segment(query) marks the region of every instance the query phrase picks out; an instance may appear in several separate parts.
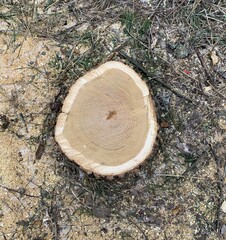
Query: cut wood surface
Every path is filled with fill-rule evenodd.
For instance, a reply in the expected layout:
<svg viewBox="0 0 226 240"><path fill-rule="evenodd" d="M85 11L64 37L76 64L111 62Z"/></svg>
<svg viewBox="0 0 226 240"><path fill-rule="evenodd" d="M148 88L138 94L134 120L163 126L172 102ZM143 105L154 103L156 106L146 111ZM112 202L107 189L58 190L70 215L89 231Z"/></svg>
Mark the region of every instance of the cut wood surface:
<svg viewBox="0 0 226 240"><path fill-rule="evenodd" d="M68 158L74 161L84 169L89 172L104 176L113 176L122 174L135 168L145 160L149 156L152 151L157 133L158 128L153 101L150 95L149 90L146 84L133 69L119 62L115 62L111 61L104 64L80 78L76 82L71 88L68 95L65 100L60 114L57 121L55 132L55 137L62 150Z"/></svg>

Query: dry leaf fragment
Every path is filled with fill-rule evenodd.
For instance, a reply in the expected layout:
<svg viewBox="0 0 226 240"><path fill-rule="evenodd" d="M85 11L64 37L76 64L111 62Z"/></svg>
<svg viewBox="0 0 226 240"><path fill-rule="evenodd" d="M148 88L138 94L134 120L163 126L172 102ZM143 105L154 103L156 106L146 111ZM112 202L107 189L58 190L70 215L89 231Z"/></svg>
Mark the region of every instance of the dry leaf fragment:
<svg viewBox="0 0 226 240"><path fill-rule="evenodd" d="M164 121L160 123L160 127L163 128L168 128L169 127L169 123L166 121Z"/></svg>
<svg viewBox="0 0 226 240"><path fill-rule="evenodd" d="M154 38L153 42L151 44L151 49L154 49L157 43L157 38Z"/></svg>
<svg viewBox="0 0 226 240"><path fill-rule="evenodd" d="M204 94L209 95L210 95L212 90L212 86L207 86L203 88Z"/></svg>
<svg viewBox="0 0 226 240"><path fill-rule="evenodd" d="M181 210L181 207L180 206L176 206L172 211L172 212L174 216L178 215Z"/></svg>
<svg viewBox="0 0 226 240"><path fill-rule="evenodd" d="M219 62L219 59L217 55L216 56L216 51L212 51L211 54L211 56L212 64L215 65Z"/></svg>
<svg viewBox="0 0 226 240"><path fill-rule="evenodd" d="M222 119L220 119L218 123L220 128L224 130L226 130L226 120Z"/></svg>

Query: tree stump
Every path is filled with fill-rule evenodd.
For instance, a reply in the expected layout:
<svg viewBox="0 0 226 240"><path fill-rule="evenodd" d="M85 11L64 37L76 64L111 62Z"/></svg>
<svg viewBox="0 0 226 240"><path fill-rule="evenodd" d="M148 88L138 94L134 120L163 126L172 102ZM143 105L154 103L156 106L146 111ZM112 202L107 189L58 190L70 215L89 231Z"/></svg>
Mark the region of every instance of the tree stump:
<svg viewBox="0 0 226 240"><path fill-rule="evenodd" d="M105 63L96 69L91 71L77 80L70 90L65 100L55 128L55 138L62 150L68 158L78 164L85 170L101 176L106 176L110 177L123 174L134 169L144 161L152 152L156 137L158 128L154 104L146 84L133 69L120 62L111 61Z"/></svg>

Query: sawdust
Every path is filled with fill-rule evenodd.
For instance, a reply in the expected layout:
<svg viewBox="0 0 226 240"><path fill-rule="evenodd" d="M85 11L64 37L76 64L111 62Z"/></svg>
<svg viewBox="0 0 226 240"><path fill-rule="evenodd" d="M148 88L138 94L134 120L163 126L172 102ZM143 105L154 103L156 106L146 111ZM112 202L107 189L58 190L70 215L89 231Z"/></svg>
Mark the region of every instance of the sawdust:
<svg viewBox="0 0 226 240"><path fill-rule="evenodd" d="M55 94L54 90L48 88L48 81L46 71L48 71L48 63L53 57L56 51L59 51L54 42L44 41L36 38L19 36L14 43L10 42L12 36L0 34L0 60L1 64L0 71L0 98L1 104L0 110L2 115L6 113L9 120L9 129L0 133L0 208L1 214L0 223L1 231L7 236L11 236L14 228L19 233L18 223L21 224L20 219L27 219L36 214L40 199L40 192L44 182L47 178L48 187L55 185L59 178L54 174L52 165L54 163L45 156L41 161L35 162L34 154L36 150L36 145L34 139L39 137L42 129L42 124L44 116L40 113L48 102L47 97L51 97ZM34 68L31 67L31 61Z"/></svg>
<svg viewBox="0 0 226 240"><path fill-rule="evenodd" d="M1 84L13 84L19 82L25 82L28 76L34 75L38 68L42 68L42 71L44 71L46 66L49 62L51 57L53 57L54 51L54 47L52 50L52 45L50 41L40 41L40 39L32 38L34 37L19 36L15 39L12 39L13 36L0 34L0 54L1 52L0 59L1 64L0 73L0 78Z"/></svg>

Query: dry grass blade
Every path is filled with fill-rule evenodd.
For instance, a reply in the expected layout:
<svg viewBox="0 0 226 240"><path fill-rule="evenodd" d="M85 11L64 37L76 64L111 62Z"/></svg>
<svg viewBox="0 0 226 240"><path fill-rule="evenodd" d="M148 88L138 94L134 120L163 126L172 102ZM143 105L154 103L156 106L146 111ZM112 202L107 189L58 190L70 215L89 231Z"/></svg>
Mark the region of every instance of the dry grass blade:
<svg viewBox="0 0 226 240"><path fill-rule="evenodd" d="M160 84L164 87L172 92L179 97L184 99L190 102L193 102L193 100L186 96L185 96L176 90L171 87L170 86L159 79L154 77L143 68L145 67L142 67L140 63L139 63L135 60L128 56L125 52L121 51L119 51L119 54L123 57L125 58L140 70L149 78L152 78L148 81L154 81Z"/></svg>

